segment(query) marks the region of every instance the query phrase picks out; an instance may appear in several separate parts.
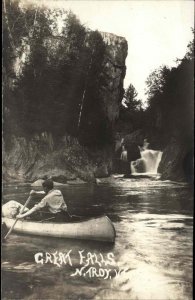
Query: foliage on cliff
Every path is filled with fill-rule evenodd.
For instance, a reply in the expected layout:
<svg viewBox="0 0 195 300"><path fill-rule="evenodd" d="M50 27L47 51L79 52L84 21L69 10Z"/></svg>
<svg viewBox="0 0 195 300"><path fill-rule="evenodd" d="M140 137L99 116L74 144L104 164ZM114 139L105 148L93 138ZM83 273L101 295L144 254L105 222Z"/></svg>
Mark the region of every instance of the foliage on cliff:
<svg viewBox="0 0 195 300"><path fill-rule="evenodd" d="M176 67L170 68L163 66L151 73L146 82L147 86L148 103L147 118L149 121L147 125L159 131L160 134L165 137L166 141L170 139L170 137L174 137L186 143L192 143L193 129L193 109L194 97L193 93L194 87L194 50L193 48L194 42L190 42L188 46L188 50L185 56L182 60L178 60L178 66Z"/></svg>
<svg viewBox="0 0 195 300"><path fill-rule="evenodd" d="M154 70L147 79L146 84L147 88L146 95L147 95L148 107L144 111L137 97L136 90L131 83L124 93L123 104L120 108L120 117L118 121L117 128L118 131L123 133L123 135L128 134L139 129L143 129L146 135L151 139L155 136L159 139L151 143L154 148L157 146L162 149L170 140L171 136L186 143L192 144L193 126L193 108L194 72L194 41L189 43L187 52L183 59L177 60L179 64L175 67L169 68L166 66L162 66Z"/></svg>
<svg viewBox="0 0 195 300"><path fill-rule="evenodd" d="M149 106L147 112L147 122L146 127L154 132L158 132L158 137L163 153L162 159L158 171L162 174L162 178L180 181L184 181L193 182L193 127L194 117L193 113L194 109L194 40L188 44L188 51L182 60L178 60L178 66L170 69L164 66L154 71L149 77L147 81L148 89L148 100Z"/></svg>
<svg viewBox="0 0 195 300"><path fill-rule="evenodd" d="M19 1L6 1L4 6L3 39L3 44L4 120L4 133L5 137L12 134L19 136L27 136L47 131L58 137L68 134L78 137L82 144L89 145L96 145L100 143L106 143L111 134L106 117L101 104L100 87L103 83L104 79L101 74L105 50L105 45L99 32L89 31L77 18L73 13L60 10L51 11L45 8L29 6L21 6ZM57 22L60 18L63 22L63 28L58 32Z"/></svg>

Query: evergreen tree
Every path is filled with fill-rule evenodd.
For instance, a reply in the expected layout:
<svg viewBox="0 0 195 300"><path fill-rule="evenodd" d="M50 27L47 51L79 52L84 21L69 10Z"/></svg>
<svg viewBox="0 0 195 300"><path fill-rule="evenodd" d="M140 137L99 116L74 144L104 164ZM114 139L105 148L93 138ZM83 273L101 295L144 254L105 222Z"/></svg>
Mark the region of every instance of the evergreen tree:
<svg viewBox="0 0 195 300"><path fill-rule="evenodd" d="M130 84L128 88L125 90L124 97L124 103L126 107L127 107L130 112L134 112L135 111L140 110L141 106L141 101L137 99L138 94L134 86L132 85L134 84Z"/></svg>

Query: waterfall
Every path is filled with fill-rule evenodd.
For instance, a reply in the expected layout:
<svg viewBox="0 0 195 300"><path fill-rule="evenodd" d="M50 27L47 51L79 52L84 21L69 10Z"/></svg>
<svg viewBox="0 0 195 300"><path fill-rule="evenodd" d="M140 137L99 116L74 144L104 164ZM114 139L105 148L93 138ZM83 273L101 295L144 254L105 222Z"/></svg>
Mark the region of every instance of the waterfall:
<svg viewBox="0 0 195 300"><path fill-rule="evenodd" d="M132 161L131 164L131 173L134 174L145 173L149 174L153 174L153 175L157 174L157 170L162 157L162 153L163 152L154 150L146 149L144 150L140 149L141 158L135 161Z"/></svg>

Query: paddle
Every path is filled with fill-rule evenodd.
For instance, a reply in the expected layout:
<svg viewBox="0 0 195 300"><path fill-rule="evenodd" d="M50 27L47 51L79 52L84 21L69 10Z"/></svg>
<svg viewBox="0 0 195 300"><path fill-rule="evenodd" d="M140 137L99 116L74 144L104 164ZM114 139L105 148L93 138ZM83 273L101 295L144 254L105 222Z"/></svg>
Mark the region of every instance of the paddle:
<svg viewBox="0 0 195 300"><path fill-rule="evenodd" d="M16 219L13 224L10 228L5 237L4 238L5 241L9 235L10 235L13 230L16 223L17 223L18 219ZM21 215L24 211L24 210L29 203L32 197L31 195L30 195L22 208L20 212Z"/></svg>

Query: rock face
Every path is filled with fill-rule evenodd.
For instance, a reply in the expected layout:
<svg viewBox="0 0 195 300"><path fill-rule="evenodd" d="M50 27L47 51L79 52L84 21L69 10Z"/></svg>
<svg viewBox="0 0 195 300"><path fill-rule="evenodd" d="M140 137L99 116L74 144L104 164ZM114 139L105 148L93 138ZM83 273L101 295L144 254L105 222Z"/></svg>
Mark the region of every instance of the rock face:
<svg viewBox="0 0 195 300"><path fill-rule="evenodd" d="M23 137L13 137L8 149L4 153L3 179L7 180L32 181L46 177L50 177L54 179L59 178L72 179L79 177L87 181L95 181L93 171L93 164L89 162L88 158L84 150L74 138L62 141L60 145L55 146L51 135L44 133L44 134L35 136L29 140Z"/></svg>
<svg viewBox="0 0 195 300"><path fill-rule="evenodd" d="M16 181L32 181L50 178L59 183L64 184L70 181L74 183L79 181L91 182L96 183L95 176L108 177L108 172L111 168L111 158L105 157L104 153L100 151L95 155L88 154L90 152L80 145L76 138L68 136L64 137L56 146L51 135L43 132L43 134L34 136L30 140L23 137L12 137L10 145L4 150L3 157L3 179L5 182Z"/></svg>
<svg viewBox="0 0 195 300"><path fill-rule="evenodd" d="M140 158L141 158L140 151L138 147L139 146L143 144L143 139L144 141L145 136L142 130L138 130L130 134L125 136L124 141L124 143L128 153L128 160L129 162L134 161Z"/></svg>
<svg viewBox="0 0 195 300"><path fill-rule="evenodd" d="M104 61L105 66L103 70L103 75L105 79L105 85L101 87L101 95L103 102L103 108L105 113L109 120L113 124L119 116L119 104L121 103L123 96L123 82L126 72L125 60L127 56L127 51L128 47L127 42L125 38L110 33L100 32L101 35L106 46L106 53Z"/></svg>
<svg viewBox="0 0 195 300"><path fill-rule="evenodd" d="M103 165L101 166L96 169L94 174L96 178L102 178L109 177L110 173L107 166L105 165Z"/></svg>
<svg viewBox="0 0 195 300"><path fill-rule="evenodd" d="M143 160L141 159L139 159L133 162L133 166L135 169L137 173L144 173L145 171L145 165Z"/></svg>
<svg viewBox="0 0 195 300"><path fill-rule="evenodd" d="M161 161L158 168L158 173L162 174L161 175L161 179L165 180L182 181L192 182L193 180L193 149L190 149L188 145L185 143L181 143L181 142L174 139L171 140L171 141L164 150L163 153Z"/></svg>
<svg viewBox="0 0 195 300"><path fill-rule="evenodd" d="M104 32L100 32L100 33L105 44L106 48L102 72L101 74L104 80L104 85L102 85L100 89L101 101L100 105L102 105L103 110L112 126L119 115L119 104L121 103L123 96L123 81L126 73L126 69L125 62L127 55L128 45L126 39L123 37L117 36L111 33ZM64 42L61 37L54 37L46 39L45 44L46 48L54 53L58 51L55 50Z"/></svg>

